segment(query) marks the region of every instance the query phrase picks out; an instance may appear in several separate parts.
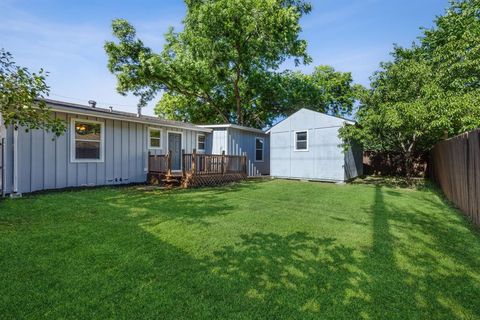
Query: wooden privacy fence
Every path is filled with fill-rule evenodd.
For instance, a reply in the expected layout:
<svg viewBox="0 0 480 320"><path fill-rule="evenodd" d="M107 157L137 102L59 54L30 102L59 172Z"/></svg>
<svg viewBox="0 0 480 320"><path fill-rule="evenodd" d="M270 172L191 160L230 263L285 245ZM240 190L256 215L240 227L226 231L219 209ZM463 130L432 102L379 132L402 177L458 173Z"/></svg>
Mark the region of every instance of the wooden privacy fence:
<svg viewBox="0 0 480 320"><path fill-rule="evenodd" d="M432 162L431 175L435 182L441 187L447 198L457 205L473 222L480 226L480 130L478 129L440 142L436 144L432 151L431 158Z"/></svg>
<svg viewBox="0 0 480 320"><path fill-rule="evenodd" d="M158 183L163 182L167 184L179 183L184 187L190 187L216 185L245 179L247 175L247 156L233 156L222 153L221 155L201 154L193 150L193 153L186 154L182 149L181 164L181 172L172 170L172 159L170 151L163 155L149 155L148 160L148 170L149 176L148 181L151 183Z"/></svg>

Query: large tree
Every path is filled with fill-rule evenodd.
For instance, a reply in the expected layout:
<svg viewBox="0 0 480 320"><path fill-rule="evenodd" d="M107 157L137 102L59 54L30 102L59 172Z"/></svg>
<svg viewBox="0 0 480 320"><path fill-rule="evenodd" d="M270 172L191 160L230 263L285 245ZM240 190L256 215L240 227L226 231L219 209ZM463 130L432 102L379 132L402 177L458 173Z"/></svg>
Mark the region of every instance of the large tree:
<svg viewBox="0 0 480 320"><path fill-rule="evenodd" d="M359 91L361 90L361 86L353 84L353 80L350 72L340 72L329 66L317 66L311 74L307 74L297 71L293 72L288 70L280 73L269 73L258 85L262 94L257 97L256 104L263 106L254 116L263 119L265 124L269 124L273 120L279 117L288 116L302 108L307 108L317 111L342 116L351 113ZM167 92L155 107L155 113L162 117L177 120L184 120L196 123L214 123L222 120L204 104L193 98L172 92Z"/></svg>
<svg viewBox="0 0 480 320"><path fill-rule="evenodd" d="M307 63L311 60L306 51L306 41L299 38L301 28L299 22L300 18L311 11L310 4L301 0L186 0L187 14L183 21L183 31L175 32L172 27L165 36L165 45L162 52L156 53L145 46L141 40L137 39L134 27L122 19L114 20L112 26L117 42L110 41L106 43L105 49L109 59L108 69L117 76L117 88L120 93L130 92L140 97L140 106L143 106L159 92L164 92L157 109L160 114L172 115L184 113L186 108L193 108L199 112L193 113L187 112L192 121L227 122L258 127L262 127L273 119L271 109L275 108L275 101L269 101L263 97L269 94L269 83L275 79L275 72L285 60L293 58L296 64ZM176 109L177 103L184 108Z"/></svg>
<svg viewBox="0 0 480 320"><path fill-rule="evenodd" d="M18 66L13 59L12 55L2 48L0 51L0 111L5 125L13 125L17 128L21 126L27 129L43 129L54 132L57 136L61 134L67 129L65 123L58 119L53 118L49 108L42 99L47 96L49 92L49 88L45 81L47 73L42 69L37 73L32 73L26 68Z"/></svg>
<svg viewBox="0 0 480 320"><path fill-rule="evenodd" d="M452 136L476 128L480 126L480 41L480 0L458 0L452 1L450 7L443 16L438 17L433 28L425 30L418 44L414 44L411 48L396 48L392 54L393 61L381 64L381 69L372 76L371 89L363 93L359 110L356 116L359 124L342 129L342 136L347 140L355 139L360 141L366 149L375 151L398 152L404 156L405 169L408 176L412 173L413 155L431 150L436 142L447 136Z"/></svg>

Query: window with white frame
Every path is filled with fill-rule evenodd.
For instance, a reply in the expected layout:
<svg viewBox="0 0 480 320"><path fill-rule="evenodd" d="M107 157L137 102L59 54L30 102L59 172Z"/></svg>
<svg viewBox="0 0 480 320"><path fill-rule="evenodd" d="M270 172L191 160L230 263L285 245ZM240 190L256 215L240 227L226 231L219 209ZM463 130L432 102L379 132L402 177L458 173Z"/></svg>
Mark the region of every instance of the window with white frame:
<svg viewBox="0 0 480 320"><path fill-rule="evenodd" d="M159 129L153 128L149 128L149 149L160 149L161 147L161 130Z"/></svg>
<svg viewBox="0 0 480 320"><path fill-rule="evenodd" d="M255 138L255 161L263 161L264 159L264 139L262 138L257 138L259 137Z"/></svg>
<svg viewBox="0 0 480 320"><path fill-rule="evenodd" d="M298 131L296 132L295 133L295 151L308 151L308 131Z"/></svg>
<svg viewBox="0 0 480 320"><path fill-rule="evenodd" d="M200 151L205 151L206 140L206 136L204 134L201 134L197 135L197 150Z"/></svg>
<svg viewBox="0 0 480 320"><path fill-rule="evenodd" d="M103 152L104 128L102 122L78 119L72 119L72 161L79 162L99 162L103 161Z"/></svg>

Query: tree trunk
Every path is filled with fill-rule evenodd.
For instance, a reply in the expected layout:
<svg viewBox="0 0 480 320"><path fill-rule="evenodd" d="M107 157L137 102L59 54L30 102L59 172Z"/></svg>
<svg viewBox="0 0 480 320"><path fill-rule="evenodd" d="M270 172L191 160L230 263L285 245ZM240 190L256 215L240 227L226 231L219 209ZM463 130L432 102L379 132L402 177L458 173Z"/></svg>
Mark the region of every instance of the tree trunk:
<svg viewBox="0 0 480 320"><path fill-rule="evenodd" d="M240 74L240 70L237 66L236 71L236 78L234 81L234 93L236 102L237 116L237 121L239 125L243 125L243 120L241 104L241 100L239 86Z"/></svg>
<svg viewBox="0 0 480 320"><path fill-rule="evenodd" d="M410 183L412 177L414 173L413 163L414 165L413 158L411 152L407 152L405 155L404 163L405 167L405 171L407 182Z"/></svg>
<svg viewBox="0 0 480 320"><path fill-rule="evenodd" d="M411 184L411 179L413 175L414 171L413 164L414 166L413 155L414 149L416 144L417 136L418 135L414 134L411 142L408 146L408 149L404 143L401 143L402 148L404 151L404 162L406 179L408 184Z"/></svg>

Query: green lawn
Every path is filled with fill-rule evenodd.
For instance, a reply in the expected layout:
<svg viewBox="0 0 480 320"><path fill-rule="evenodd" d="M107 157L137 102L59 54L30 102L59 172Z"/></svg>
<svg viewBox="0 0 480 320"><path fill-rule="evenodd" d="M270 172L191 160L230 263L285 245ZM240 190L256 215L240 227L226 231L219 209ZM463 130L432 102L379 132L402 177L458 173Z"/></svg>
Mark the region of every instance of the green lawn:
<svg viewBox="0 0 480 320"><path fill-rule="evenodd" d="M458 212L447 205L435 189L418 191L366 185L338 185L275 180L264 182L250 182L222 188L165 191L144 189L140 187L93 189L36 195L0 202L0 319L35 318L92 318L247 319L258 318L387 319L480 318L480 234Z"/></svg>

